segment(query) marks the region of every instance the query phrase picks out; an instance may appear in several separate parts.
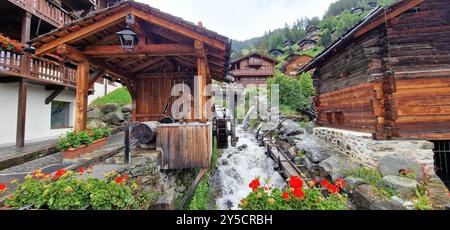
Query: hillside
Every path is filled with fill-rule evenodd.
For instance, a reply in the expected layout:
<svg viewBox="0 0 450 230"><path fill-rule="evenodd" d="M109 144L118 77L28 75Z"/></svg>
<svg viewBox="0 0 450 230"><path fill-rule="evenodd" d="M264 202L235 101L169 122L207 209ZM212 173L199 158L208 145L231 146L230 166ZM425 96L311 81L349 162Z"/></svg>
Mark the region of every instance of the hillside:
<svg viewBox="0 0 450 230"><path fill-rule="evenodd" d="M255 51L265 54L267 54L268 50L275 48L283 49L282 45L287 39L295 42L303 39L305 35L305 31L312 26L318 26L321 30L321 38L318 44L323 47L327 47L330 43L352 27L378 5L386 5L394 3L397 0L339 0L329 5L328 9L321 19L317 17L313 18L301 18L290 25L286 23L284 28L280 28L273 31L266 32L262 37L258 37L243 41L233 41L232 51L232 60L244 56L250 52ZM352 12L352 9L361 8L362 12Z"/></svg>

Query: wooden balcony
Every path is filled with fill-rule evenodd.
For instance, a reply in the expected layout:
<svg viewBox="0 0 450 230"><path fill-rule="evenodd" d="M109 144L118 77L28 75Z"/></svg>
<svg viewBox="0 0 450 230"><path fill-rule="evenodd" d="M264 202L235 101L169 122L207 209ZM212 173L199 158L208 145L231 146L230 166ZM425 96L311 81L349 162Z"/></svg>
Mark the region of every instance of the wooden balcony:
<svg viewBox="0 0 450 230"><path fill-rule="evenodd" d="M274 74L274 70L272 69L240 69L236 70L232 70L230 73L234 76L273 76Z"/></svg>
<svg viewBox="0 0 450 230"><path fill-rule="evenodd" d="M76 16L72 15L71 14L55 4L47 0L7 0L10 2L42 19L56 27L60 27L65 24L70 23L76 20Z"/></svg>
<svg viewBox="0 0 450 230"><path fill-rule="evenodd" d="M72 88L76 88L76 69L70 68L53 61L46 59L33 56L29 54L21 55L6 51L0 51L0 81L14 77L21 77L26 78L33 82L39 83L45 85L58 85ZM23 63L30 63L26 64Z"/></svg>
<svg viewBox="0 0 450 230"><path fill-rule="evenodd" d="M261 66L263 64L263 60L261 59L249 59L249 65L252 66Z"/></svg>

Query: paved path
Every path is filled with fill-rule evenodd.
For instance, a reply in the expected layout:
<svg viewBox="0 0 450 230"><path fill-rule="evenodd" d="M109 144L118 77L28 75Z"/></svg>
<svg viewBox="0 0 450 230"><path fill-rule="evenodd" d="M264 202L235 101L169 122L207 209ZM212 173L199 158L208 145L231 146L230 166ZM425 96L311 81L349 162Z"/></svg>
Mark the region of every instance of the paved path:
<svg viewBox="0 0 450 230"><path fill-rule="evenodd" d="M16 156L23 154L25 154L31 152L48 147L54 146L56 145L58 140L56 139L53 139L49 140L31 143L26 144L25 147L19 148L14 145L0 147L0 162L3 160Z"/></svg>

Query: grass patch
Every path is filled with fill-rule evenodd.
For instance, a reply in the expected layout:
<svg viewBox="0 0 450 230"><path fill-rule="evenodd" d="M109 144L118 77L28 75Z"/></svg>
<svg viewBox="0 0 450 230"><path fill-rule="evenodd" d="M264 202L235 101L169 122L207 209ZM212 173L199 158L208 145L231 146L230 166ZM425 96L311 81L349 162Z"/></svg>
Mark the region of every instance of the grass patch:
<svg viewBox="0 0 450 230"><path fill-rule="evenodd" d="M209 182L211 171L215 169L217 162L220 157L220 152L218 148L217 147L217 142L218 141L214 140L214 144L211 162L211 165L208 171L202 179L201 181L195 190L191 200L188 206L188 210L208 210L210 209L209 205L213 199L211 186L210 186Z"/></svg>
<svg viewBox="0 0 450 230"><path fill-rule="evenodd" d="M132 103L132 99L126 87L121 87L104 96L99 98L92 102L92 105L96 106L100 106L112 103L116 103L120 105L121 106Z"/></svg>
<svg viewBox="0 0 450 230"><path fill-rule="evenodd" d="M289 107L284 105L280 105L280 112L284 114L286 116L297 116L298 114L298 112Z"/></svg>
<svg viewBox="0 0 450 230"><path fill-rule="evenodd" d="M414 206L414 210L432 210L433 208L427 196L425 194L424 196L420 196L414 203L413 208Z"/></svg>
<svg viewBox="0 0 450 230"><path fill-rule="evenodd" d="M375 169L371 169L362 167L356 170L351 170L345 171L343 172L345 177L351 176L362 180L368 184L372 187L374 191L376 196L385 198L389 198L393 196L398 195L398 192L393 188L388 186L383 183L381 174Z"/></svg>

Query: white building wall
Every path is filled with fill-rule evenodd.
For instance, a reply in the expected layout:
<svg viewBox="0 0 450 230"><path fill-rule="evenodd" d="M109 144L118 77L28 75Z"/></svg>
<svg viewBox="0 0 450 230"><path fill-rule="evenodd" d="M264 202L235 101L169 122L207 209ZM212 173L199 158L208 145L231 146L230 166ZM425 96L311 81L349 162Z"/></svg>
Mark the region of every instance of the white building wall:
<svg viewBox="0 0 450 230"><path fill-rule="evenodd" d="M120 84L116 83L114 85L108 84L106 83L109 81L105 79L103 79L104 83L103 84L99 83L95 83L94 86L94 95L90 95L88 98L88 102L89 104L96 100L97 98L105 96L105 83L107 84L107 91L106 95L110 93L121 86Z"/></svg>
<svg viewBox="0 0 450 230"><path fill-rule="evenodd" d="M55 138L72 130L72 128L56 129L51 129L51 103L47 105L45 104L45 100L53 91L45 90L45 86L29 84L28 89L27 101L26 122L25 139L26 143ZM7 84L0 84L0 103L1 107L0 116L0 145L5 145L14 144L16 137L18 93L18 83L9 83ZM75 116L74 117L75 105L75 90L65 90L55 98L55 101L70 102L70 127L73 127Z"/></svg>

